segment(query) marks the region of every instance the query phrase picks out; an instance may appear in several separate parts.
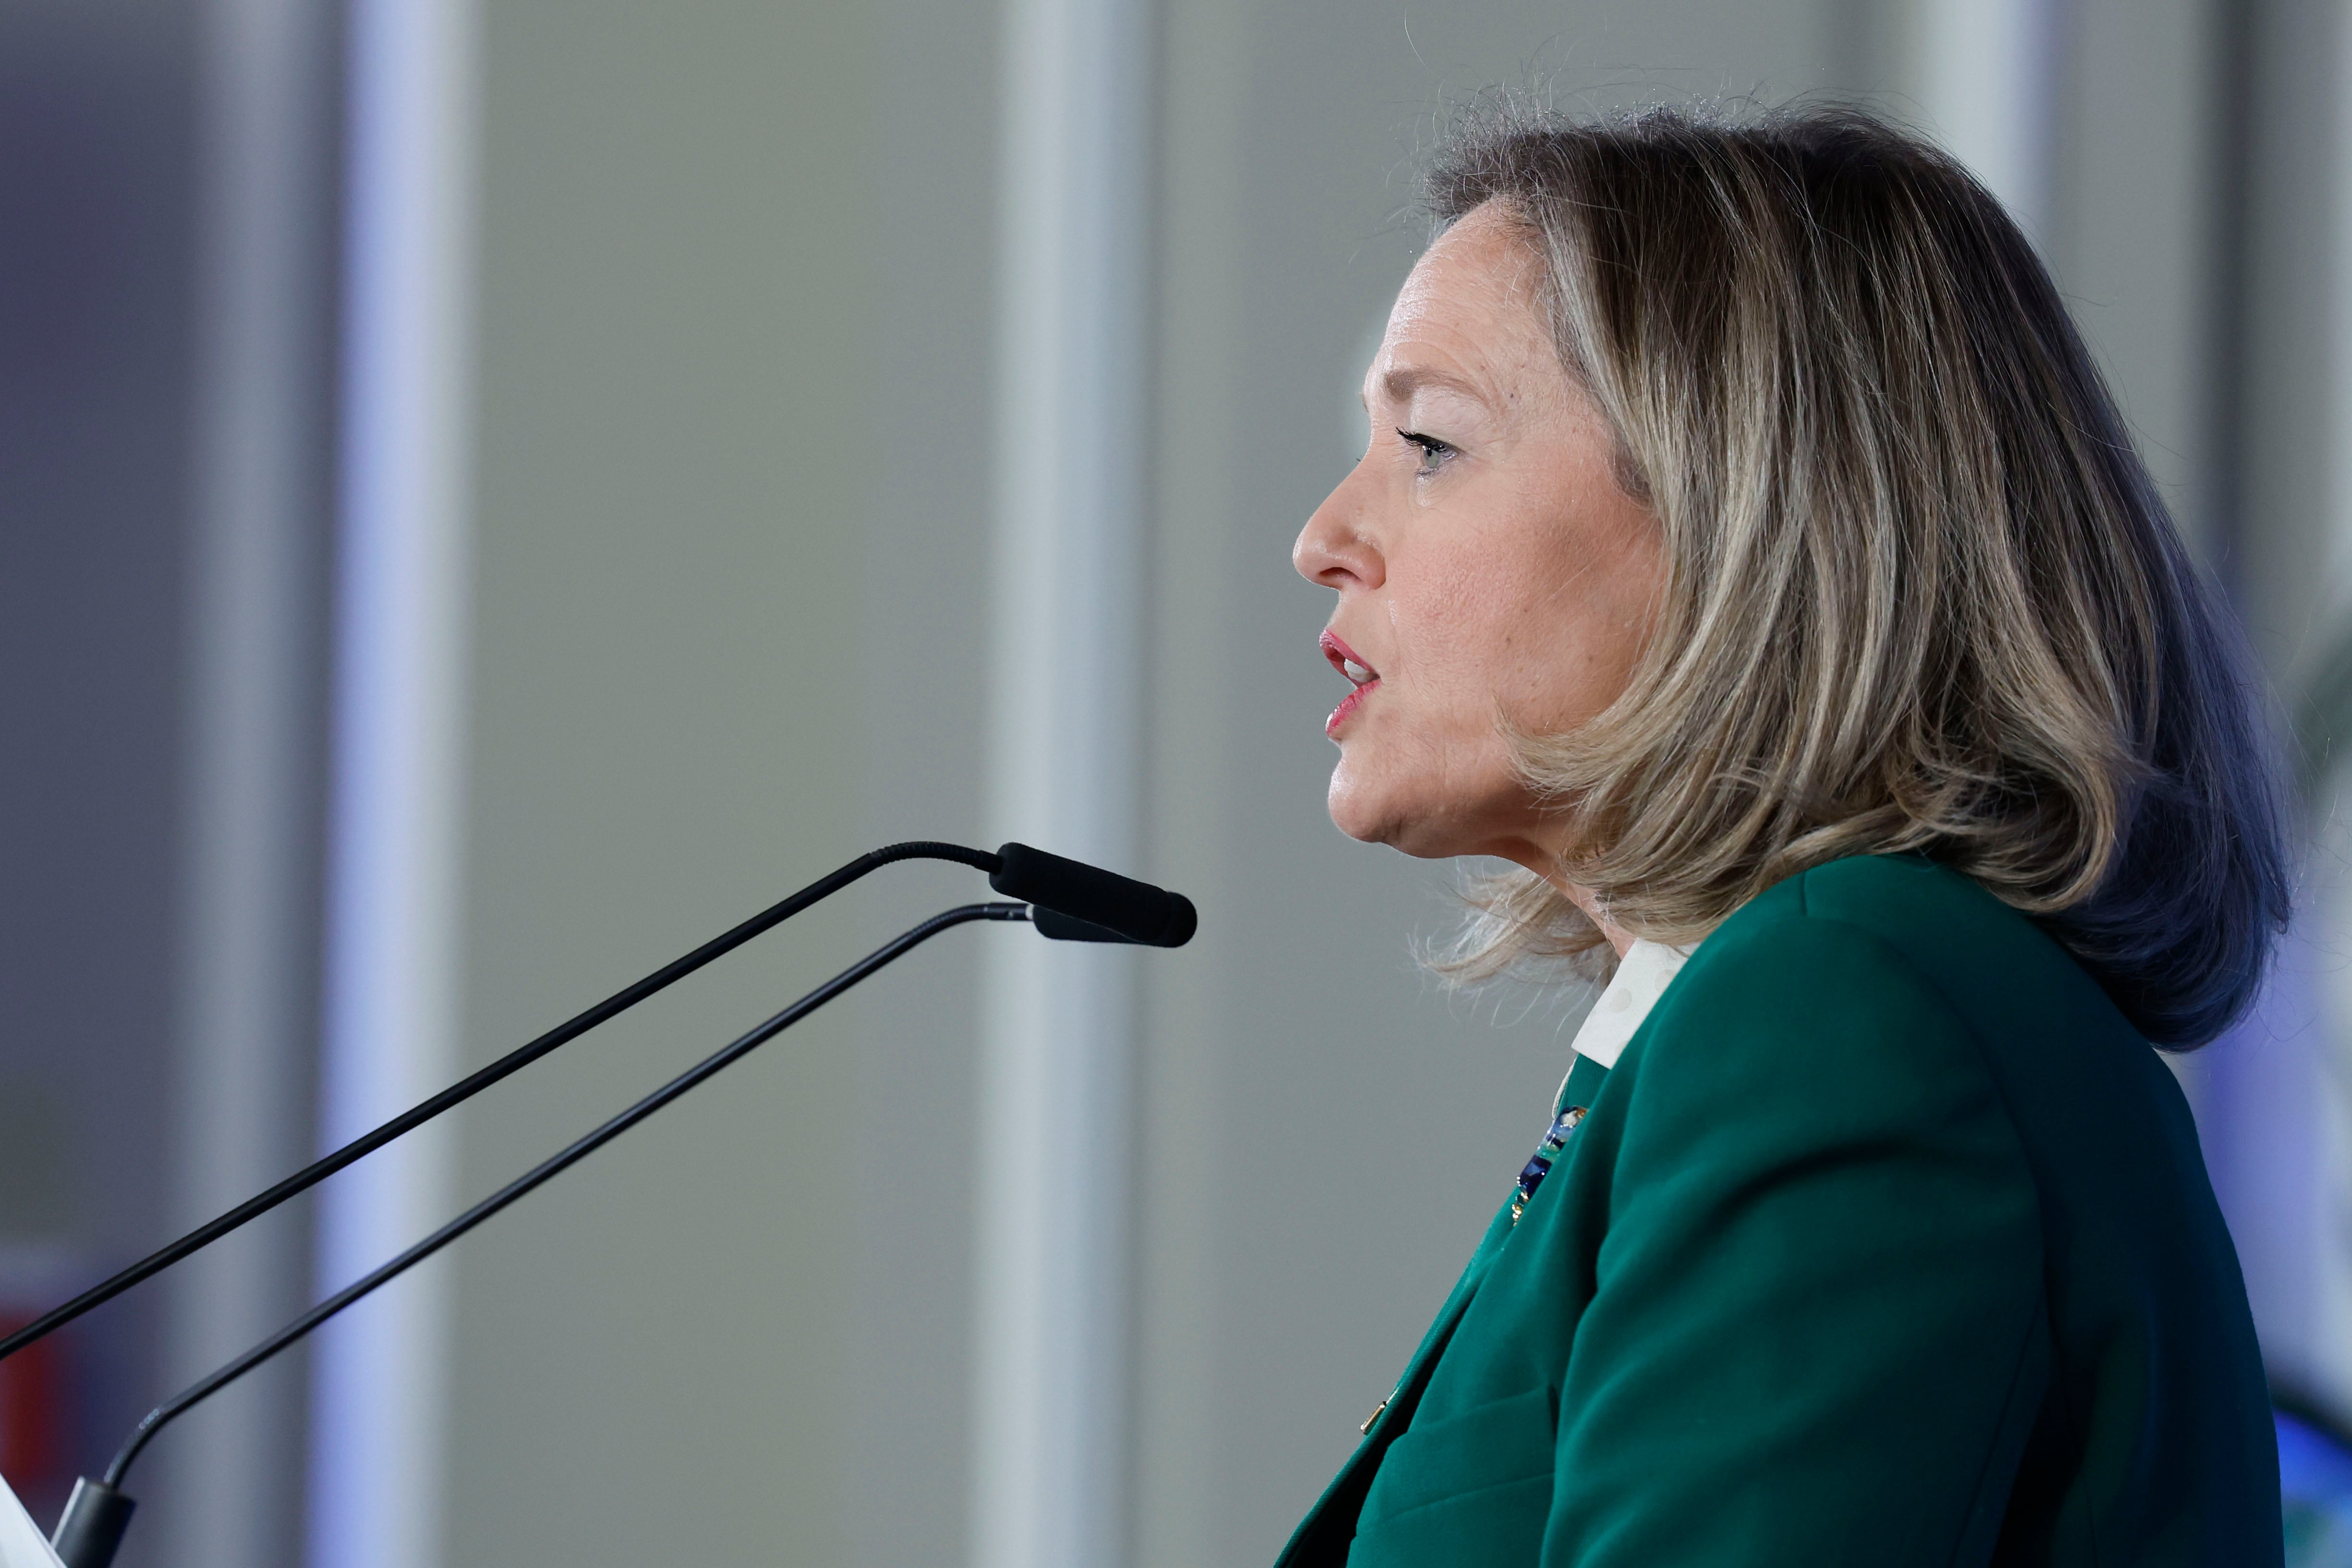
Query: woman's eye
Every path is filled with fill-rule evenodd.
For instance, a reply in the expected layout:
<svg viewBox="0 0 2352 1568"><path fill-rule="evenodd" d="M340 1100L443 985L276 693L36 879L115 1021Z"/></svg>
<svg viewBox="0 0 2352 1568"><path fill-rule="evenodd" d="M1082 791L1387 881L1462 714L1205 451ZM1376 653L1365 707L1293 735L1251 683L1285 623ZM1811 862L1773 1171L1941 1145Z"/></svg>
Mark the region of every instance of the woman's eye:
<svg viewBox="0 0 2352 1568"><path fill-rule="evenodd" d="M1445 458L1455 450L1450 444L1437 438L1401 428L1397 433L1405 442L1419 449L1420 457L1417 472L1424 476L1435 473Z"/></svg>

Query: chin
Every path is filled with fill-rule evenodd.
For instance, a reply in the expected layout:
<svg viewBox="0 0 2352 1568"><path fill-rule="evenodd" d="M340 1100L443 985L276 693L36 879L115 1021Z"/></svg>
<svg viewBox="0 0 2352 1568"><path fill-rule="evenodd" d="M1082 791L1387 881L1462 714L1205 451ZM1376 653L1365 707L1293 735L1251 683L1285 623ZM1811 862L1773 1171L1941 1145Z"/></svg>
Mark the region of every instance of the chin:
<svg viewBox="0 0 2352 1568"><path fill-rule="evenodd" d="M1452 830L1451 813L1418 809L1395 793L1370 789L1348 777L1344 763L1334 773L1326 802L1331 820L1340 831L1358 841L1382 844L1417 858L1444 858L1478 852L1459 842L1461 835Z"/></svg>
<svg viewBox="0 0 2352 1568"><path fill-rule="evenodd" d="M1402 824L1394 820L1393 814L1382 811L1376 792L1351 779L1344 758L1332 775L1327 795L1327 808L1332 823L1344 834L1361 842L1391 843Z"/></svg>

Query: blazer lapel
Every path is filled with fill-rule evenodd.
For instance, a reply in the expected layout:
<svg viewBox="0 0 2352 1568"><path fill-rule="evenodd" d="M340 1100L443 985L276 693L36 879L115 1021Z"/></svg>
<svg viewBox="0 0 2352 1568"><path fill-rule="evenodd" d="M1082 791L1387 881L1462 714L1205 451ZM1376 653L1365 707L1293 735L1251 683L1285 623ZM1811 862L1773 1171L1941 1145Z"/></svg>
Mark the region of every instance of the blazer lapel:
<svg viewBox="0 0 2352 1568"><path fill-rule="evenodd" d="M1277 1560L1275 1568L1341 1568L1355 1537L1359 1511L1388 1447L1408 1426L1435 1365L1512 1226L1507 1204L1497 1215L1391 1396L1382 1404L1368 1426L1368 1436L1299 1526Z"/></svg>

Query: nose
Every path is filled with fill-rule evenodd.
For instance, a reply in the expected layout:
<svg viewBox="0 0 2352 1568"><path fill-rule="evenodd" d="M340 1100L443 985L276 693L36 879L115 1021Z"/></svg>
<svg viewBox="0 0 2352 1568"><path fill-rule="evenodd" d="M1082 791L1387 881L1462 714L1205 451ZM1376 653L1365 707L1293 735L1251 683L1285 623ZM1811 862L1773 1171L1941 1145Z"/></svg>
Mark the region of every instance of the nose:
<svg viewBox="0 0 2352 1568"><path fill-rule="evenodd" d="M1292 555L1295 570L1311 582L1343 592L1350 586L1367 589L1378 588L1385 579L1385 563L1377 545L1364 526L1363 498L1356 494L1364 467L1360 463L1312 514L1295 542Z"/></svg>

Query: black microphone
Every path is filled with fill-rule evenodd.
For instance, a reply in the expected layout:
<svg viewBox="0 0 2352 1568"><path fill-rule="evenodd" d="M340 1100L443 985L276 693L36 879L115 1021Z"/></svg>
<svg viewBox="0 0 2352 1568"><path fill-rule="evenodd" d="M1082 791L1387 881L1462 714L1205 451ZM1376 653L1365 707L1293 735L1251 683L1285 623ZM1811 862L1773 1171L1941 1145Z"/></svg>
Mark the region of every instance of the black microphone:
<svg viewBox="0 0 2352 1568"><path fill-rule="evenodd" d="M1197 914L1192 902L1181 894L1013 841L997 850L1000 868L990 876L991 887L1004 896L1040 906L1044 911L1097 929L1105 935L1072 931L1063 921L1040 921L1040 929L1062 940L1115 941L1171 948L1185 945L1197 929Z"/></svg>
<svg viewBox="0 0 2352 1568"><path fill-rule="evenodd" d="M1195 921L1192 905L1180 895L1021 845L1008 843L997 853L935 841L908 841L875 849L820 879L156 1251L0 1341L1 1361L302 1193L331 1175L885 865L922 858L960 863L988 872L999 892L1042 907L1041 932L1059 940L1105 941L1176 946L1190 939Z"/></svg>
<svg viewBox="0 0 2352 1568"><path fill-rule="evenodd" d="M373 1272L331 1296L257 1345L149 1413L132 1431L99 1481L79 1477L50 1542L67 1568L109 1568L137 1504L121 1489L131 1465L163 1426L299 1341L323 1323L742 1058L802 1018L940 931L975 921L1033 921L1042 934L1061 940L1135 941L1122 931L1017 903L986 903L952 908L908 930L486 1199ZM1181 896L1047 855L1059 865L1180 903L1188 922L1181 935L1156 945L1178 946L1191 936L1192 905Z"/></svg>

